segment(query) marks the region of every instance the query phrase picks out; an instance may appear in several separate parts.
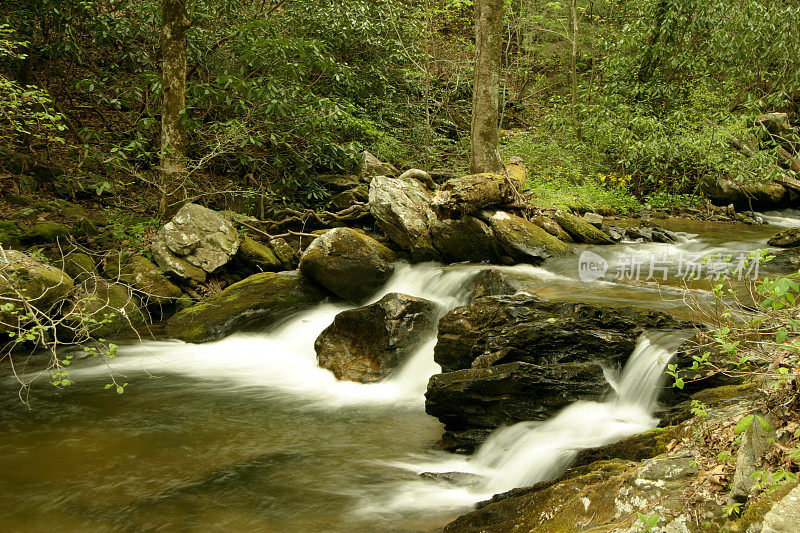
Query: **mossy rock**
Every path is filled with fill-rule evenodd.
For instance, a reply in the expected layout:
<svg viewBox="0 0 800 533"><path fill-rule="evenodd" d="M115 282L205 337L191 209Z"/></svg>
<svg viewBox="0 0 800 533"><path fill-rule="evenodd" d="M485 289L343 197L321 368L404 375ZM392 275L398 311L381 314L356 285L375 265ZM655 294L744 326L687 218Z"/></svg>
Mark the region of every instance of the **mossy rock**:
<svg viewBox="0 0 800 533"><path fill-rule="evenodd" d="M570 213L560 211L555 213L554 219L575 241L580 243L601 245L608 244L614 244L614 241L606 234L585 220Z"/></svg>
<svg viewBox="0 0 800 533"><path fill-rule="evenodd" d="M71 252L62 259L62 269L77 282L82 282L90 278L99 276L94 260L88 254L80 252Z"/></svg>
<svg viewBox="0 0 800 533"><path fill-rule="evenodd" d="M284 239L280 238L270 240L269 244L275 256L281 263L285 270L291 270L297 267L299 262L294 250Z"/></svg>
<svg viewBox="0 0 800 533"><path fill-rule="evenodd" d="M315 239L304 253L299 266L301 272L344 299L356 303L369 297L390 278L394 270L395 254L376 240L350 228L336 228Z"/></svg>
<svg viewBox="0 0 800 533"><path fill-rule="evenodd" d="M146 303L163 303L172 301L181 297L183 291L163 275L158 269L156 265L144 256L137 255L124 262L122 268L118 268L121 263L112 261L106 269L106 273L116 279L133 287Z"/></svg>
<svg viewBox="0 0 800 533"><path fill-rule="evenodd" d="M245 236L242 240L238 252L238 256L256 269L263 272L271 272L284 270L284 265L277 257L275 253L267 246L254 240L250 236Z"/></svg>
<svg viewBox="0 0 800 533"><path fill-rule="evenodd" d="M551 257L568 255L570 251L567 245L535 224L525 219L503 211L490 212L484 211L480 213L479 218L488 224L493 231L501 252L515 262L538 264Z"/></svg>
<svg viewBox="0 0 800 533"><path fill-rule="evenodd" d="M28 299L33 306L45 313L55 304L69 295L74 287L74 281L68 274L57 268L41 262L21 252L13 250L2 250L0 254L0 271L3 275L0 279L0 305L13 303L21 297ZM14 311L0 312L0 332L6 332L11 330L11 324L15 323Z"/></svg>
<svg viewBox="0 0 800 533"><path fill-rule="evenodd" d="M582 450L579 454L574 466L583 465L602 460L619 459L629 461L641 461L667 452L667 447L670 442L679 436L680 430L676 425L664 428L657 428L631 436L611 444L597 448Z"/></svg>
<svg viewBox="0 0 800 533"><path fill-rule="evenodd" d="M70 234L70 229L62 224L51 222L43 222L34 225L21 236L21 240L23 244L49 244L67 240Z"/></svg>
<svg viewBox="0 0 800 533"><path fill-rule="evenodd" d="M74 299L72 308L69 312L70 321L76 328L84 325L92 336L101 337L135 333L139 327L149 322L149 316L127 286L119 283L112 283L100 278L91 278L79 286Z"/></svg>
<svg viewBox="0 0 800 533"><path fill-rule="evenodd" d="M256 274L230 286L219 294L209 297L189 308L178 313L166 322L166 332L171 337L194 343L210 342L237 331L265 328L293 314L314 307L327 296L325 292L297 272L289 272Z"/></svg>
<svg viewBox="0 0 800 533"><path fill-rule="evenodd" d="M88 218L82 216L72 227L72 231L74 235L82 237L88 236L90 237L99 235L99 231L96 225Z"/></svg>
<svg viewBox="0 0 800 533"><path fill-rule="evenodd" d="M16 223L12 221L0 221L0 246L7 248L17 247L21 245L20 233L21 233L20 229Z"/></svg>

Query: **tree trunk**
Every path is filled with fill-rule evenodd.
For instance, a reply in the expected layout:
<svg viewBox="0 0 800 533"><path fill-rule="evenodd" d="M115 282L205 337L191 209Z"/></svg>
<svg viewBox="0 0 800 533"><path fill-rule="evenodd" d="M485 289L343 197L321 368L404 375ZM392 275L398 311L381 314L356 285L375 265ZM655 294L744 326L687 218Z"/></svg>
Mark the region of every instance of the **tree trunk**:
<svg viewBox="0 0 800 533"><path fill-rule="evenodd" d="M497 172L503 169L498 150L499 128L499 100L504 0L475 0L476 37L476 61L471 130L470 166L472 173Z"/></svg>
<svg viewBox="0 0 800 533"><path fill-rule="evenodd" d="M572 117L576 132L579 138L581 137L580 127L577 110L578 102L577 58L578 54L579 22L577 0L572 0L571 4L572 22L572 28L573 32L572 41L571 68L572 95Z"/></svg>
<svg viewBox="0 0 800 533"><path fill-rule="evenodd" d="M185 183L187 176L186 133L181 114L185 111L185 100L187 65L187 32L190 26L190 22L187 17L185 0L162 0L162 27L161 40L163 93L161 143L161 160L159 170L160 215L164 218L170 218L180 207L185 198Z"/></svg>

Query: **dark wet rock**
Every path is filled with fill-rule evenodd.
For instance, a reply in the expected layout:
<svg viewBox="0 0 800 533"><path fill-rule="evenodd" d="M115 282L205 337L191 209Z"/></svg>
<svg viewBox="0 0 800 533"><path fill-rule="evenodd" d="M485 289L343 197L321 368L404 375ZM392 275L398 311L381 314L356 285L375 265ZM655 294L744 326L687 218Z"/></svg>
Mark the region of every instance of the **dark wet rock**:
<svg viewBox="0 0 800 533"><path fill-rule="evenodd" d="M612 239L593 225L582 218L566 212L555 212L554 219L576 242L588 244L613 244Z"/></svg>
<svg viewBox="0 0 800 533"><path fill-rule="evenodd" d="M155 259L161 268L173 275L202 281L198 273L186 267L185 262L209 274L229 262L238 249L240 242L238 233L232 223L219 213L199 205L190 203L183 206L173 218L173 219L160 229L153 241L152 252Z"/></svg>
<svg viewBox="0 0 800 533"><path fill-rule="evenodd" d="M74 280L62 270L42 262L22 252L11 250L0 250L0 306L7 304L15 304L18 310L22 308L18 303L20 299L26 299L38 310L45 312L65 298L74 290ZM5 333L17 326L17 313L9 311L0 311L0 333Z"/></svg>
<svg viewBox="0 0 800 533"><path fill-rule="evenodd" d="M389 279L394 271L395 254L376 240L355 230L348 228L336 228L315 239L305 251L300 262L300 272L319 283L344 299L353 302L359 302L370 296Z"/></svg>
<svg viewBox="0 0 800 533"><path fill-rule="evenodd" d="M496 261L499 257L496 248L494 234L487 224L472 216L466 216L456 220L450 220L436 221L431 227L431 234L434 245L446 262L471 262L475 263Z"/></svg>
<svg viewBox="0 0 800 533"><path fill-rule="evenodd" d="M481 482L481 477L475 474L459 472L424 472L419 475L423 479L461 487L466 487L479 485Z"/></svg>
<svg viewBox="0 0 800 533"><path fill-rule="evenodd" d="M431 207L431 192L421 183L414 179L403 179L378 176L370 183L369 200L369 208L378 225L389 238L404 250L408 251L414 261L440 260L439 254L433 244L429 228L436 222L437 218Z"/></svg>
<svg viewBox="0 0 800 533"><path fill-rule="evenodd" d="M768 245L783 248L788 248L800 246L800 228L791 228L782 231L776 234L768 241Z"/></svg>
<svg viewBox="0 0 800 533"><path fill-rule="evenodd" d="M319 365L332 371L338 379L365 383L379 381L398 369L436 330L436 304L423 299L396 293L385 295L380 301L367 306L342 312L337 315L332 324L321 333L315 344Z"/></svg>
<svg viewBox="0 0 800 533"><path fill-rule="evenodd" d="M607 365L618 365L624 362L634 349L638 337L646 329L679 329L693 326L688 323L682 322L662 312L633 307L614 307L589 304L550 301L530 295L494 296L477 299L468 306L456 308L443 317L439 324L439 335L434 358L444 372L479 366L519 361L535 364L550 364L595 361L600 357Z"/></svg>
<svg viewBox="0 0 800 533"><path fill-rule="evenodd" d="M51 222L43 222L34 225L21 235L21 242L28 245L39 244L48 244L60 242L65 242L68 238L70 234L70 229L62 224Z"/></svg>
<svg viewBox="0 0 800 533"><path fill-rule="evenodd" d="M230 286L218 294L207 298L191 307L180 312L166 322L166 331L168 336L189 342L199 343L213 341L237 331L263 329L295 313L311 308L323 300L327 295L322 289L295 271L289 272L256 274Z"/></svg>
<svg viewBox="0 0 800 533"><path fill-rule="evenodd" d="M506 257L512 262L539 264L548 258L567 255L571 252L564 243L535 224L518 216L502 211L484 211L479 214L479 218L488 224L493 231L500 251Z"/></svg>
<svg viewBox="0 0 800 533"><path fill-rule="evenodd" d="M368 151L363 151L359 169L359 175L362 180L370 183L374 177L379 176L392 177L398 175L398 170L390 164L381 161Z"/></svg>
<svg viewBox="0 0 800 533"><path fill-rule="evenodd" d="M637 227L623 228L612 227L606 228L606 232L615 240L627 240L642 243L652 243L650 242L672 244L678 243L683 240L680 235L675 232L656 226L648 226L642 225ZM623 239L615 239L617 235L621 235ZM615 235L611 235L612 230Z"/></svg>
<svg viewBox="0 0 800 533"><path fill-rule="evenodd" d="M577 400L599 400L612 390L605 379L601 365L592 363L568 363L553 365L536 365L518 361L484 368L471 368L435 375L430 379L426 396L426 412L437 418L445 425L446 439L464 449L472 449L481 442L467 442L465 431L477 429L491 430L500 426L530 420L544 420Z"/></svg>

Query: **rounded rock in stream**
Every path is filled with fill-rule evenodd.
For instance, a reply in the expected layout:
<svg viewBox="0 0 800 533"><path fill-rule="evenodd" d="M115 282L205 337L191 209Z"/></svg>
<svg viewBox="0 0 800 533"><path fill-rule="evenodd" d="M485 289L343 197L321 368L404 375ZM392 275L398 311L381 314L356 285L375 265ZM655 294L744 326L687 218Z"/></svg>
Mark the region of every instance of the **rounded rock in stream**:
<svg viewBox="0 0 800 533"><path fill-rule="evenodd" d="M397 260L394 253L374 239L349 228L337 228L327 232L314 240L304 253L299 268L303 274L313 279L345 300L356 302L366 299L388 280L394 271L393 261Z"/></svg>
<svg viewBox="0 0 800 533"><path fill-rule="evenodd" d="M338 379L366 383L378 381L386 377L399 367L418 350L423 343L435 332L437 315L435 302L402 294L393 293L385 296L379 301L367 306L342 312L336 316L332 324L321 333L315 344L319 365L332 371Z"/></svg>

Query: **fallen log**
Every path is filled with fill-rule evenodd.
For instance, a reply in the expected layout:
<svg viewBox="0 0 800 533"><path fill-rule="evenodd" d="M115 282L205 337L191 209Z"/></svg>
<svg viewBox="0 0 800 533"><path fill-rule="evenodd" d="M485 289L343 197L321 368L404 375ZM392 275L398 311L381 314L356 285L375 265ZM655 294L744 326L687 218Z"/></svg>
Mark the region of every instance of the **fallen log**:
<svg viewBox="0 0 800 533"><path fill-rule="evenodd" d="M448 179L435 194L431 203L434 210L440 218L449 219L457 219L488 207L506 205L515 199L516 191L509 179L502 175L491 173L483 173Z"/></svg>

